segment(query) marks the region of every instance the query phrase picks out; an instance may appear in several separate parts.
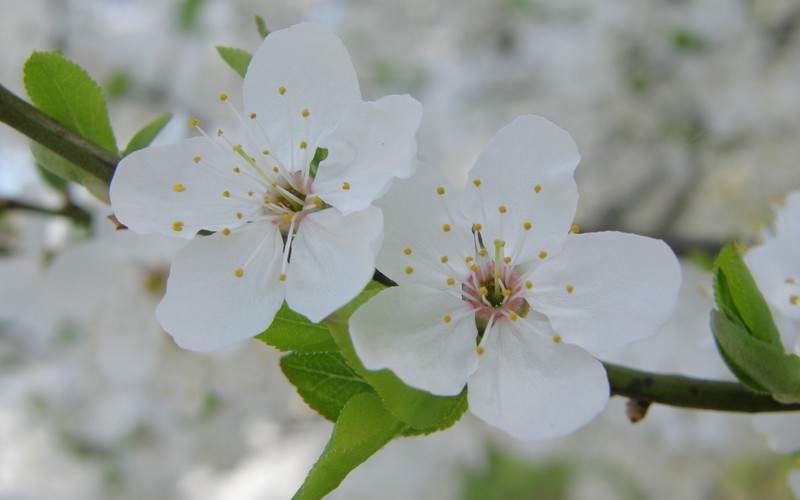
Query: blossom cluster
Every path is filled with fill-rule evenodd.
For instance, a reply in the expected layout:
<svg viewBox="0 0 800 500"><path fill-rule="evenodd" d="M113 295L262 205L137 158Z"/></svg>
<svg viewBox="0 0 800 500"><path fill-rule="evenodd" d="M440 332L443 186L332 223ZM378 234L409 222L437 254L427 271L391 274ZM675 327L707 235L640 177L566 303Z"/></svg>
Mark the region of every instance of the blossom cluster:
<svg viewBox="0 0 800 500"><path fill-rule="evenodd" d="M422 117L421 105L409 96L389 96L374 102L362 102L357 77L343 44L319 25L304 23L268 35L251 60L243 86L244 114L239 116L243 141L233 140L222 129L208 134L196 119L189 122L201 135L176 144L137 151L121 161L111 186L111 202L117 219L137 233L155 232L191 239L173 260L165 296L156 313L161 324L183 348L211 351L267 330L282 304L318 323L356 297L372 278L375 268L397 284L377 294L350 318L350 332L357 355L368 369L390 368L405 384L441 396L457 395L466 388L472 413L520 439L541 439L569 433L591 420L608 402L609 387L599 354L655 333L672 311L680 284L680 269L673 253L662 241L618 232L580 234L573 222L579 199L574 173L580 158L570 134L542 117L523 115L497 133L475 162L465 186L451 185L437 170L416 160L416 132Z"/></svg>

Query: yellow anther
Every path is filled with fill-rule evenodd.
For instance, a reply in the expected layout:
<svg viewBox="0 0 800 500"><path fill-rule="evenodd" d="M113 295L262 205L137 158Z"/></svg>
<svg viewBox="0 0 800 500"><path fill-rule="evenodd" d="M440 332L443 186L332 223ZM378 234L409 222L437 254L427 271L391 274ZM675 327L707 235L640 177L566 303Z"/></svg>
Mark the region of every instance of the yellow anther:
<svg viewBox="0 0 800 500"><path fill-rule="evenodd" d="M265 196L262 201L263 201L263 204L268 205L269 205L271 201L270 198Z"/></svg>
<svg viewBox="0 0 800 500"><path fill-rule="evenodd" d="M530 281L526 281L525 284L526 289L530 289L529 290L533 288L533 283Z"/></svg>
<svg viewBox="0 0 800 500"><path fill-rule="evenodd" d="M173 185L172 189L176 192L182 192L186 190L185 186L182 184L178 183L178 184Z"/></svg>
<svg viewBox="0 0 800 500"><path fill-rule="evenodd" d="M485 287L481 287L479 290L479 292L481 296L485 296L488 295L488 289Z"/></svg>
<svg viewBox="0 0 800 500"><path fill-rule="evenodd" d="M512 259L510 256L505 256L503 260L505 264L509 265L511 263Z"/></svg>
<svg viewBox="0 0 800 500"><path fill-rule="evenodd" d="M566 291L570 294L572 294L574 290L574 287L571 285L567 285L566 287Z"/></svg>
<svg viewBox="0 0 800 500"><path fill-rule="evenodd" d="M529 231L532 227L532 223L530 222L525 222L523 225L524 229L527 231Z"/></svg>
<svg viewBox="0 0 800 500"><path fill-rule="evenodd" d="M239 172L240 174L240 168L238 167L234 167L233 170L233 172L238 174Z"/></svg>
<svg viewBox="0 0 800 500"><path fill-rule="evenodd" d="M409 266L405 268L405 273L409 275L413 273L414 271L413 267Z"/></svg>
<svg viewBox="0 0 800 500"><path fill-rule="evenodd" d="M288 213L284 213L286 214L283 214L283 218L285 222L291 222L292 219L292 215Z"/></svg>
<svg viewBox="0 0 800 500"><path fill-rule="evenodd" d="M278 91L280 95L284 95L286 92L286 88L284 86L280 86L278 89Z"/></svg>
<svg viewBox="0 0 800 500"><path fill-rule="evenodd" d="M183 230L184 224L182 221L175 221L172 226L172 228L174 231L179 232Z"/></svg>
<svg viewBox="0 0 800 500"><path fill-rule="evenodd" d="M200 156L194 156L193 158L193 162L197 164L198 163L200 162L201 158Z"/></svg>
<svg viewBox="0 0 800 500"><path fill-rule="evenodd" d="M348 182L343 182L342 187L343 190L349 190L351 187L350 183Z"/></svg>
<svg viewBox="0 0 800 500"><path fill-rule="evenodd" d="M473 272L477 273L479 270L479 266L475 264L474 264L470 266L470 270Z"/></svg>
<svg viewBox="0 0 800 500"><path fill-rule="evenodd" d="M257 118L257 114L254 112L249 115L250 119L255 119Z"/></svg>
<svg viewBox="0 0 800 500"><path fill-rule="evenodd" d="M444 195L445 193L445 188L440 186L438 186L436 191L438 195Z"/></svg>
<svg viewBox="0 0 800 500"><path fill-rule="evenodd" d="M475 179L474 178L473 183L475 186L475 187L479 187L481 184L481 180L479 179Z"/></svg>
<svg viewBox="0 0 800 500"><path fill-rule="evenodd" d="M576 234L580 232L580 227L576 224L572 224L570 230L571 232Z"/></svg>
<svg viewBox="0 0 800 500"><path fill-rule="evenodd" d="M222 195L224 196L222 197L230 197L231 193L230 192L226 190L227 191L223 191Z"/></svg>
<svg viewBox="0 0 800 500"><path fill-rule="evenodd" d="M483 355L485 351L483 347L479 346L476 349L476 353L480 356L482 356Z"/></svg>
<svg viewBox="0 0 800 500"><path fill-rule="evenodd" d="M264 149L263 151L262 149L262 154L265 155L265 156L270 154L270 151L268 149Z"/></svg>
<svg viewBox="0 0 800 500"><path fill-rule="evenodd" d="M307 147L307 142L305 141L301 141L299 145L300 149L306 149Z"/></svg>
<svg viewBox="0 0 800 500"><path fill-rule="evenodd" d="M448 285L451 286L455 284L455 279L451 277L448 277L446 282L447 282Z"/></svg>
<svg viewBox="0 0 800 500"><path fill-rule="evenodd" d="M537 184L534 188L535 193L539 193L542 189L542 187L541 186Z"/></svg>
<svg viewBox="0 0 800 500"><path fill-rule="evenodd" d="M277 166L273 166L273 168L272 169L273 173L277 174L281 171L280 170Z"/></svg>
<svg viewBox="0 0 800 500"><path fill-rule="evenodd" d="M507 212L507 207L503 205L502 205L498 207L498 209L499 213L504 214Z"/></svg>
<svg viewBox="0 0 800 500"><path fill-rule="evenodd" d="M301 113L304 118L309 116L310 114L309 110L306 108L307 109L303 109L302 113Z"/></svg>
<svg viewBox="0 0 800 500"><path fill-rule="evenodd" d="M316 206L321 206L322 202L322 200L318 197L314 196L316 197L312 198L312 203Z"/></svg>
<svg viewBox="0 0 800 500"><path fill-rule="evenodd" d="M244 273L244 272L243 268L237 268L234 272L235 276L238 278L242 278Z"/></svg>
<svg viewBox="0 0 800 500"><path fill-rule="evenodd" d="M483 248L479 250L479 256L482 257L486 257L488 253L488 251L484 248Z"/></svg>
<svg viewBox="0 0 800 500"><path fill-rule="evenodd" d="M478 232L482 230L482 225L479 223L475 223L477 224L473 224L472 230L475 232Z"/></svg>
<svg viewBox="0 0 800 500"><path fill-rule="evenodd" d="M252 191L248 191L247 195L248 197L252 197L254 194L254 192Z"/></svg>
<svg viewBox="0 0 800 500"><path fill-rule="evenodd" d="M443 318L444 323L448 324L449 323L452 321L452 317L449 315L445 315Z"/></svg>
<svg viewBox="0 0 800 500"><path fill-rule="evenodd" d="M281 273L278 278L278 280L282 282L286 280L286 274Z"/></svg>
<svg viewBox="0 0 800 500"><path fill-rule="evenodd" d="M190 127L195 127L199 125L199 120L192 118L194 119L189 120L189 122L188 123Z"/></svg>
<svg viewBox="0 0 800 500"><path fill-rule="evenodd" d="M785 281L786 284L796 284L796 280L791 278L787 278Z"/></svg>
<svg viewBox="0 0 800 500"><path fill-rule="evenodd" d="M507 297L511 295L511 291L509 289L505 289L502 291L502 295L505 297Z"/></svg>
<svg viewBox="0 0 800 500"><path fill-rule="evenodd" d="M224 93L220 93L219 96L220 101L226 101L228 99L228 95Z"/></svg>
<svg viewBox="0 0 800 500"><path fill-rule="evenodd" d="M443 256L440 258L440 262L443 264L446 264L449 260L448 256Z"/></svg>
<svg viewBox="0 0 800 500"><path fill-rule="evenodd" d="M451 226L448 224L444 224L442 228L444 232L449 232L451 230Z"/></svg>
<svg viewBox="0 0 800 500"><path fill-rule="evenodd" d="M216 134L219 137L223 135L223 133L222 129L217 129Z"/></svg>
<svg viewBox="0 0 800 500"><path fill-rule="evenodd" d="M410 248L405 248L403 251L405 255L411 255L412 253L412 249Z"/></svg>
<svg viewBox="0 0 800 500"><path fill-rule="evenodd" d="M474 259L475 258L471 256L467 256L466 258L465 256L465 262L468 263L472 262Z"/></svg>
<svg viewBox="0 0 800 500"><path fill-rule="evenodd" d="M519 316L516 313L512 312L509 314L509 318L511 321L515 321L517 320Z"/></svg>
<svg viewBox="0 0 800 500"><path fill-rule="evenodd" d="M798 305L799 300L800 302L800 297L797 295L791 295L789 300L792 305Z"/></svg>
<svg viewBox="0 0 800 500"><path fill-rule="evenodd" d="M240 220L243 219L243 214L241 212L237 212L236 214L236 218Z"/></svg>
<svg viewBox="0 0 800 500"><path fill-rule="evenodd" d="M545 259L548 255L548 252L544 251L541 251L539 254L539 258L541 259Z"/></svg>
<svg viewBox="0 0 800 500"><path fill-rule="evenodd" d="M561 343L562 339L560 335L554 335L552 339L554 343L558 344Z"/></svg>
<svg viewBox="0 0 800 500"><path fill-rule="evenodd" d="M223 228L222 231L221 231L224 236L229 236L231 234L231 230L228 228Z"/></svg>

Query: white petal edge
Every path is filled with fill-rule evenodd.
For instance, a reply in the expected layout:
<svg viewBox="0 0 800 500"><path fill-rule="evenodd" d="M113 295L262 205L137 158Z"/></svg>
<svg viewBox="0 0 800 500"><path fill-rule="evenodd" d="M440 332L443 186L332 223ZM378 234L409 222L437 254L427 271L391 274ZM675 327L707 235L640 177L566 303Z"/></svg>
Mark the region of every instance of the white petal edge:
<svg viewBox="0 0 800 500"><path fill-rule="evenodd" d="M476 347L477 330L473 314L463 314L465 302L445 292L418 285L410 285L390 288L379 293L355 312L350 319L350 332L355 350L364 366L370 370L389 369L408 385L437 395L448 396L457 395L463 390L468 378L476 369L478 362ZM444 319L447 314L452 318L448 323Z"/></svg>
<svg viewBox="0 0 800 500"><path fill-rule="evenodd" d="M335 209L328 209L308 215L302 221L292 244L291 260L286 273L286 299L290 308L306 317L313 322L318 322L351 300L362 291L374 274L375 260L383 239L383 218L380 210L375 207L369 207L365 210L344 216Z"/></svg>
<svg viewBox="0 0 800 500"><path fill-rule="evenodd" d="M228 236L218 233L190 241L177 255L173 262L167 284L167 293L157 309L157 316L162 326L182 348L197 351L212 351L259 334L270 325L284 298L283 285L278 281L283 245L279 230L270 223L249 224L232 232ZM241 278L235 275L240 267L243 272Z"/></svg>
<svg viewBox="0 0 800 500"><path fill-rule="evenodd" d="M549 257L532 272L531 280L534 285L528 299L533 309L547 316L556 332L565 342L579 345L595 355L602 354L607 349L618 347L655 334L671 315L676 303L681 281L680 266L673 252L663 241L632 234L613 232L570 234L559 253Z"/></svg>
<svg viewBox="0 0 800 500"><path fill-rule="evenodd" d="M800 303L793 304L791 297L795 295L800 295L800 261L798 257L800 253L800 236L784 236L780 235L748 251L744 258L761 292L771 306L785 316L795 321L800 320ZM793 279L795 283L787 283L787 279Z"/></svg>
<svg viewBox="0 0 800 500"><path fill-rule="evenodd" d="M422 107L420 103L408 95L392 95L373 102L358 102L351 105L335 130L321 139L320 146L328 149L329 155L321 164L314 182L314 191L322 199L346 214L364 209L387 191L394 177L407 178L414 170L417 147L415 135L421 121Z"/></svg>
<svg viewBox="0 0 800 500"><path fill-rule="evenodd" d="M521 440L542 440L566 435L588 423L606 406L610 393L606 373L601 363L581 348L566 344L555 344L546 336L530 330L530 323L520 321L513 323L504 320L496 325L497 329L484 344L485 353L480 357L478 369L470 378L468 384L468 399L470 411L481 419Z"/></svg>
<svg viewBox="0 0 800 500"><path fill-rule="evenodd" d="M358 81L348 52L338 37L320 25L309 23L301 23L289 28L270 33L253 55L243 85L243 97L246 114L256 113L255 120L266 134L261 134L265 142L259 149L268 149L290 172L304 168L313 157L319 137L333 129L351 103L361 100ZM301 141L306 141L308 147L300 148Z"/></svg>
<svg viewBox="0 0 800 500"><path fill-rule="evenodd" d="M420 163L415 172L407 179L398 179L394 181L391 189L374 204L383 210L386 239L378 258L378 269L399 284L422 284L439 289L448 288L447 278L452 277L458 282L468 275L469 271L463 259L468 255L474 254L474 242L471 222L460 216L459 209L460 190L451 185L434 167ZM437 194L438 187L444 189L444 195ZM443 255L448 257L446 264L441 262ZM443 231L446 224L449 230Z"/></svg>
<svg viewBox="0 0 800 500"><path fill-rule="evenodd" d="M515 249L524 233L523 226L527 221L533 225L526 237L525 245L521 248L517 263L528 262L544 250L551 254L557 251L571 227L578 204L578 190L573 174L580 160L577 146L569 133L542 117L525 114L500 130L486 145L470 172L462 200L462 212L473 221L484 225L483 241L505 240L508 249Z"/></svg>
<svg viewBox="0 0 800 500"><path fill-rule="evenodd" d="M220 141L197 137L169 145L146 148L135 152L123 159L118 166L110 187L111 204L117 219L135 232L145 234L154 232L191 239L200 228L213 231L237 227L261 211L260 205L246 200L248 190L261 190L257 182L243 175L233 173L233 166L244 162ZM237 212L242 213L243 218L237 218Z"/></svg>

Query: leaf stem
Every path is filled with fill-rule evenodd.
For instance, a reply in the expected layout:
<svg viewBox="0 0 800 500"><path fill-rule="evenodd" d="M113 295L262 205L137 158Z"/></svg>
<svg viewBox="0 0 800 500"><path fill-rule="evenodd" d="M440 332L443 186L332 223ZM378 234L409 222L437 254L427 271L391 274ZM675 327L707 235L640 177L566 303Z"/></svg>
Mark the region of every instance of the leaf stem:
<svg viewBox="0 0 800 500"><path fill-rule="evenodd" d="M91 214L79 206L69 201L61 209L52 209L13 200L0 199L0 214L8 210L24 210L41 214L48 215L60 216L68 218L78 225L87 226L91 225Z"/></svg>
<svg viewBox="0 0 800 500"><path fill-rule="evenodd" d="M680 375L650 373L608 363L604 363L613 395L623 396L636 401L660 404L683 408L731 412L757 413L766 412L800 411L800 404L781 404L768 395L755 393L738 383L721 381L698 379Z"/></svg>
<svg viewBox="0 0 800 500"><path fill-rule="evenodd" d="M0 120L35 141L107 183L111 181L116 166L120 159L116 154L105 149L69 129L57 121L18 97L0 83Z"/></svg>

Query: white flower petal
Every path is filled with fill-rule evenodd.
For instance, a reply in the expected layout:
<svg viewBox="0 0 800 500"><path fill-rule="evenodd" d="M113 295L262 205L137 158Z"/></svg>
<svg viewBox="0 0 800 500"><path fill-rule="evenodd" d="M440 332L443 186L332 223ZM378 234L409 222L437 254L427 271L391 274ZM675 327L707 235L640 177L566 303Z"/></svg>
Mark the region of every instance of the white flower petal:
<svg viewBox="0 0 800 500"><path fill-rule="evenodd" d="M671 249L662 241L631 234L612 232L569 235L561 251L536 268L531 277L534 287L528 298L532 308L548 317L554 329L565 342L577 344L595 354L601 353L603 349L620 346L655 334L671 314L676 302L681 280L680 267Z"/></svg>
<svg viewBox="0 0 800 500"><path fill-rule="evenodd" d="M779 236L749 250L745 256L745 260L762 293L769 304L786 317L796 321L800 321L800 301L791 298L800 296L800 249L800 235L796 236Z"/></svg>
<svg viewBox="0 0 800 500"><path fill-rule="evenodd" d="M304 315L313 322L318 322L348 302L360 293L373 276L376 256L383 238L382 213L377 207L369 207L363 211L344 216L335 209L329 209L313 213L302 219L291 249L291 261L286 272L286 300L291 309Z"/></svg>
<svg viewBox="0 0 800 500"><path fill-rule="evenodd" d="M461 392L478 363L476 348L477 331L473 314L464 314L465 302L445 292L418 285L409 285L390 288L381 292L357 310L350 318L350 333L356 351L364 366L372 370L388 368L408 385L439 395L455 395ZM450 320L446 321L445 315L450 315Z"/></svg>
<svg viewBox="0 0 800 500"><path fill-rule="evenodd" d="M157 317L166 331L173 336L177 344L184 348L199 351L210 351L256 335L268 327L283 301L284 293L282 284L277 280L280 270L283 242L277 227L269 223L253 223L240 228L226 236L221 233L195 238L180 251L173 262L167 284L167 294L157 308ZM242 270L241 277L237 277L238 269Z"/></svg>
<svg viewBox="0 0 800 500"><path fill-rule="evenodd" d="M480 418L519 439L528 440L546 439L565 435L588 423L605 407L609 397L609 388L606 374L602 364L579 347L561 343L557 344L529 329L531 322L500 321L483 346L486 352L480 357L478 369L470 378L468 384L468 399L471 412ZM537 323L545 328L547 324Z"/></svg>
<svg viewBox="0 0 800 500"><path fill-rule="evenodd" d="M327 147L330 155L322 162L314 182L314 191L322 199L345 214L364 209L387 190L394 177L407 178L413 171L417 147L415 135L421 119L422 107L419 102L407 95L394 95L372 102L356 102L348 109L339 125L332 133L321 139L320 147Z"/></svg>
<svg viewBox="0 0 800 500"><path fill-rule="evenodd" d="M525 114L499 131L486 146L471 170L462 200L463 214L484 226L483 241L490 243L497 239L505 240L508 248L515 249L524 232L523 223L530 222L532 226L517 262L522 263L535 258L542 250L551 254L557 251L571 227L578 204L578 193L573 173L580 160L576 144L567 132L542 117Z"/></svg>
<svg viewBox="0 0 800 500"><path fill-rule="evenodd" d="M437 289L447 288L447 278L452 277L459 281L470 274L463 258L474 249L474 242L469 221L460 216L458 209L459 191L450 184L432 166L421 164L409 179L398 179L394 181L391 189L375 204L383 210L386 236L383 247L378 257L378 269L399 284L409 283L424 284ZM436 194L439 187L444 189L444 195ZM444 264L440 261L446 256L448 261Z"/></svg>
<svg viewBox="0 0 800 500"><path fill-rule="evenodd" d="M200 229L215 231L239 226L260 212L260 205L248 199L247 192L258 188L257 182L243 174L235 174L232 168L243 160L221 142L199 137L164 146L145 148L124 158L118 166L110 188L111 202L117 219L137 233L159 232L163 234L191 238ZM244 215L237 219L237 213Z"/></svg>
<svg viewBox="0 0 800 500"><path fill-rule="evenodd" d="M247 114L256 113L256 120L266 133L264 147L272 152L284 167L291 171L303 169L313 157L319 136L334 128L350 104L360 100L360 89L350 57L339 38L321 26L309 23L302 23L286 29L272 32L254 53L244 80L243 93L244 106ZM302 141L306 142L306 148L299 147Z"/></svg>

